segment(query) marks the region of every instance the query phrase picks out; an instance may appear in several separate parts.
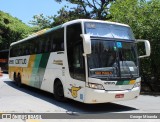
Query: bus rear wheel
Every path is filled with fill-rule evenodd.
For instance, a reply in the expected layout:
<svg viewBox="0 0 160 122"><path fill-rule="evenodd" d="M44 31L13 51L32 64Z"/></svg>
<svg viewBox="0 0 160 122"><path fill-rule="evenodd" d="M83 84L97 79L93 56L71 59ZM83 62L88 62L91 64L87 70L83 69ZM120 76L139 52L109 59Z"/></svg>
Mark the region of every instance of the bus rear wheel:
<svg viewBox="0 0 160 122"><path fill-rule="evenodd" d="M21 78L20 74L19 73L16 79L16 82L18 87L22 87Z"/></svg>
<svg viewBox="0 0 160 122"><path fill-rule="evenodd" d="M61 82L62 81L57 80L56 82L55 80L54 87L54 96L57 101L62 101L60 102L65 101L64 93L63 86Z"/></svg>
<svg viewBox="0 0 160 122"><path fill-rule="evenodd" d="M16 73L14 73L13 79L15 84L17 85L16 78Z"/></svg>

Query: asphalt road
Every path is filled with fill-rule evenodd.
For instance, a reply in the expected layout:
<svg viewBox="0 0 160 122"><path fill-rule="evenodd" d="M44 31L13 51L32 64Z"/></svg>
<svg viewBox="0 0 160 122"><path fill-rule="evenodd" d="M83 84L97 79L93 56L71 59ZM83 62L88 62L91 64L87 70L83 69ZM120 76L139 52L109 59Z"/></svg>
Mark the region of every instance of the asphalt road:
<svg viewBox="0 0 160 122"><path fill-rule="evenodd" d="M160 113L160 96L154 96L140 95L137 99L128 101L122 101L118 102L101 104L89 105L73 101L74 100L67 100L67 102L57 102L54 98L52 94L39 90L26 86L22 88L17 87L8 77L8 75L4 74L3 77L0 77L0 113L72 113L84 113L96 115L98 114L99 115L111 113ZM30 122L32 121L30 120L26 120L26 122ZM35 120L31 122L38 122L40 121L35 121ZM154 121L158 122L158 119ZM3 122L7 122L9 121L5 121ZM0 122L2 121L1 119ZM142 120L137 120L140 121Z"/></svg>

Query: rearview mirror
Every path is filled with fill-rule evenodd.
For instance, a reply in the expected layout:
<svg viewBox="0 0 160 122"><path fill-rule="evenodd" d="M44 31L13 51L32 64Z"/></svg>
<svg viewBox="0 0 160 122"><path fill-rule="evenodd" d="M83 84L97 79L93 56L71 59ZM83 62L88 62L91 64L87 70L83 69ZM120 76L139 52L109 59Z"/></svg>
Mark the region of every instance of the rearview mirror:
<svg viewBox="0 0 160 122"><path fill-rule="evenodd" d="M145 50L146 54L138 57L141 58L142 58L150 56L151 52L150 42L147 40L137 39L136 41L137 43L142 42L143 42L145 46Z"/></svg>
<svg viewBox="0 0 160 122"><path fill-rule="evenodd" d="M83 44L84 52L84 56L88 55L86 54L91 54L91 42L90 35L86 34L81 34L81 36L83 39Z"/></svg>

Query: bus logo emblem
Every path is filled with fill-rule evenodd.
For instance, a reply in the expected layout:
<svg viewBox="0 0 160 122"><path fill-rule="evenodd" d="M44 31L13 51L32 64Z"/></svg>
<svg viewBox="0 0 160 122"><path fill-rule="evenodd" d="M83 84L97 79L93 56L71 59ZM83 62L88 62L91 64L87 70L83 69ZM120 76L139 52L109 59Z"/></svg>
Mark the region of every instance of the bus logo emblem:
<svg viewBox="0 0 160 122"><path fill-rule="evenodd" d="M77 97L77 92L81 89L80 85L79 87L72 86L71 89L68 90L70 91L72 96L75 98Z"/></svg>

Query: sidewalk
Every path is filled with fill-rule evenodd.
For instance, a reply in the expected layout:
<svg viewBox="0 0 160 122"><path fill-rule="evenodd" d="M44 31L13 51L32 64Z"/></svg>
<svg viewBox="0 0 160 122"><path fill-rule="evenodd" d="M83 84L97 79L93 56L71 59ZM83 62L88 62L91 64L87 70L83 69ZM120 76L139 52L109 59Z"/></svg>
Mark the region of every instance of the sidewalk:
<svg viewBox="0 0 160 122"><path fill-rule="evenodd" d="M0 81L4 81L5 79L9 79L9 78L8 74L3 74L3 76L0 76Z"/></svg>

